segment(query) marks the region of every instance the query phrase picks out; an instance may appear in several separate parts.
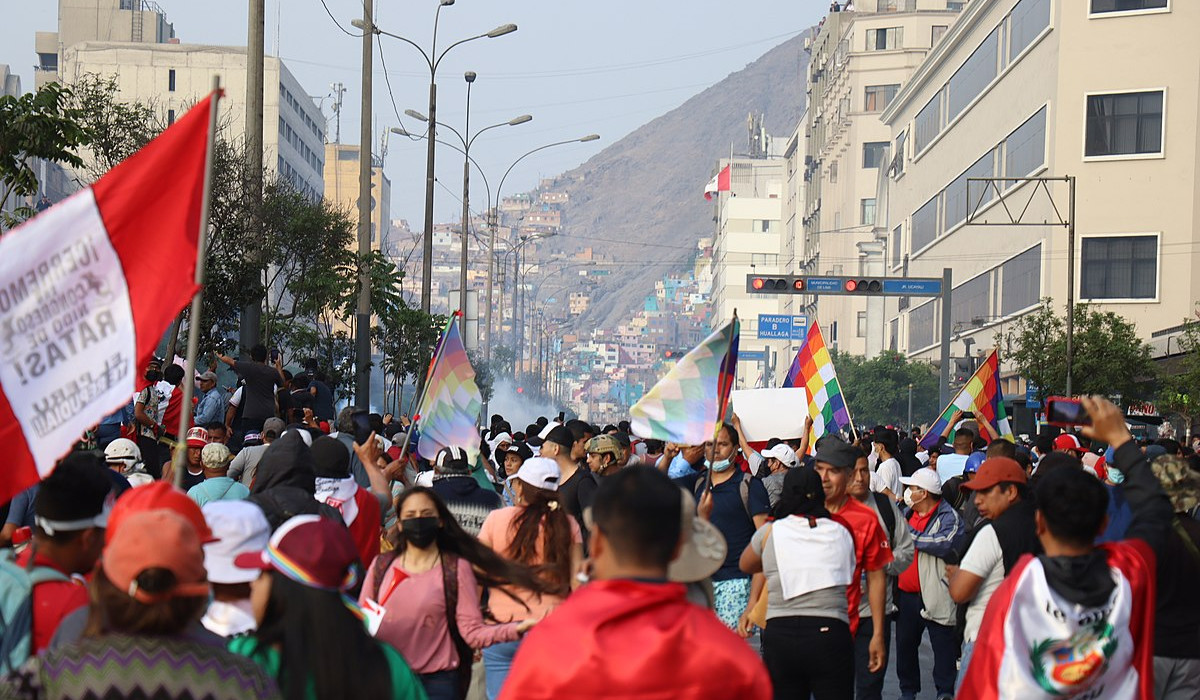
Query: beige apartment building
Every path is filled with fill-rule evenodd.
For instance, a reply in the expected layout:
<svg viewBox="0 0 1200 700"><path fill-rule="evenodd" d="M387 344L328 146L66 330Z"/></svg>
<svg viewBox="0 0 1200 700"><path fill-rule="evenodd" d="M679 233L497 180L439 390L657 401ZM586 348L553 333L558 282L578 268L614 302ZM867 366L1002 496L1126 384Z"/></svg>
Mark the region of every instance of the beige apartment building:
<svg viewBox="0 0 1200 700"><path fill-rule="evenodd" d="M798 171L806 190L797 211L795 230L803 238L793 270L812 275L884 276L887 223L885 174L891 161L891 130L878 118L956 19L963 3L944 0L858 0L843 4L854 10L828 13L809 45L808 108L795 138L805 140L803 164ZM807 298L807 310L821 322L827 344L853 354L875 356L885 347L884 301L882 297L816 296Z"/></svg>
<svg viewBox="0 0 1200 700"><path fill-rule="evenodd" d="M162 44L174 40L175 34L173 25L167 21L164 13L157 3L146 0L58 0L59 15L58 32L35 32L35 49L38 59L35 76L36 87L40 88L44 85L61 79L60 67L63 63L65 49L85 41L95 41L146 44Z"/></svg>
<svg viewBox="0 0 1200 700"><path fill-rule="evenodd" d="M939 276L944 266L954 269L952 308L942 310L940 302L888 298L889 342L913 357L935 357L943 314L950 313L954 355L962 355L966 339L978 350L994 346L996 333L1048 296L1060 310L1067 302L1069 257L1075 260L1074 296L1134 321L1142 338L1161 351L1200 298L1196 269L1200 259L1197 105L1200 100L1200 45L1193 36L1200 23L1200 3L1177 0L974 0L883 114L900 159L894 165L889 196L888 270L895 275ZM1035 192L1033 183L1003 182L994 190L967 181L971 178L1075 177L1076 244L1070 251L1065 226L980 225L985 223L1059 221L1056 215L1069 216L1069 186L1061 181Z"/></svg>

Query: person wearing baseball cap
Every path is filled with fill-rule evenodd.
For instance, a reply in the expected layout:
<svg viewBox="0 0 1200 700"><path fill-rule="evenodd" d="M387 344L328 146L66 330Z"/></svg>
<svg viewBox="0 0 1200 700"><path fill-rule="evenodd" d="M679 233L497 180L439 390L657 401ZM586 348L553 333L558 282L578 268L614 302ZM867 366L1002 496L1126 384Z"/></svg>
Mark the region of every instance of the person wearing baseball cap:
<svg viewBox="0 0 1200 700"><path fill-rule="evenodd" d="M767 491L770 504L773 508L778 502L783 489L783 482L789 470L798 466L799 462L794 450L784 442L780 442L760 452L767 474L762 478L762 482Z"/></svg>
<svg viewBox="0 0 1200 700"><path fill-rule="evenodd" d="M196 408L194 421L196 425L207 425L211 423L224 423L224 417L225 402L221 390L217 385L217 375L211 371L206 371L196 376L200 392L200 396Z"/></svg>
<svg viewBox="0 0 1200 700"><path fill-rule="evenodd" d="M575 445L577 441L576 434L567 426L553 426L548 429L537 456L552 459L558 466L560 480L558 484L559 494L568 513L574 517L578 523L583 524L583 511L592 501L597 485L596 476L580 460L586 456L586 440L584 440L578 457L574 456ZM588 531L585 526L582 531L585 555L587 551ZM584 435L582 426L579 426L580 438ZM528 444L535 445L535 441L531 437ZM510 479L515 472L508 472Z"/></svg>
<svg viewBox="0 0 1200 700"><path fill-rule="evenodd" d="M1055 437L1053 444L1054 450L1059 451L1066 452L1078 457L1085 451L1078 437L1071 433L1063 433Z"/></svg>
<svg viewBox="0 0 1200 700"><path fill-rule="evenodd" d="M207 581L200 538L189 521L167 509L138 512L125 519L107 543L90 585L92 602L87 636L42 653L6 679L0 693L37 687L38 695L13 694L22 697L139 697L236 699L281 697L273 680L253 663L219 646L189 637L186 633L208 606L210 587Z"/></svg>
<svg viewBox="0 0 1200 700"><path fill-rule="evenodd" d="M953 557L966 534L962 518L942 496L942 482L938 471L925 467L899 480L905 486L904 501L908 509L908 521L917 553L916 560L897 578L899 615L896 624L896 665L902 697L915 697L921 691L921 674L918 650L923 634L928 631L934 654L933 680L939 698L953 698L956 676L956 662L959 650L955 637L957 607L944 583L947 557Z"/></svg>
<svg viewBox="0 0 1200 700"><path fill-rule="evenodd" d="M211 442L208 431L204 427L194 426L187 431L185 442L186 448L185 472L183 476L181 487L185 492L204 481L205 477L202 459L202 449ZM164 465L162 480L174 483L174 473L175 463L173 460Z"/></svg>
<svg viewBox="0 0 1200 700"><path fill-rule="evenodd" d="M204 544L204 563L213 592L212 600L200 622L206 629L224 639L252 632L257 625L250 599L250 585L259 575L258 571L237 567L233 561L239 554L261 551L267 547L271 533L269 524L261 509L255 504L242 500L216 500L204 505L201 512L217 541Z"/></svg>
<svg viewBox="0 0 1200 700"><path fill-rule="evenodd" d="M229 649L258 663L276 679L286 698L389 698L413 700L424 697L420 683L398 651L373 639L363 623L362 611L348 594L358 586L361 571L356 545L343 523L317 515L298 515L284 522L270 538L264 550L239 553L234 559L234 566L258 573L251 584L251 602L257 625L254 635L234 638ZM331 662L329 655L335 651L343 662ZM323 644L312 644L313 634L319 634Z"/></svg>
<svg viewBox="0 0 1200 700"><path fill-rule="evenodd" d="M965 673L981 627L985 610L992 595L1023 554L1040 554L1042 549L1036 535L1035 507L1029 497L1027 476L1023 467L1015 460L1005 457L990 457L980 464L974 477L960 486L962 490L973 495L974 503L981 517L988 521L977 530L959 565L948 567L950 596L959 604L968 603L959 678Z"/></svg>
<svg viewBox="0 0 1200 700"><path fill-rule="evenodd" d="M222 443L210 443L203 448L201 457L205 480L188 490L188 496L194 500L202 507L210 501L229 500L242 500L249 497L249 488L228 476L229 466L233 458L228 448Z"/></svg>
<svg viewBox="0 0 1200 700"><path fill-rule="evenodd" d="M602 434L591 438L586 444L586 459L589 470L598 477L609 476L625 465L621 458L623 453L623 448L619 441L614 435Z"/></svg>
<svg viewBox="0 0 1200 700"><path fill-rule="evenodd" d="M771 697L770 680L759 656L708 610L687 601L685 585L668 580L671 564L685 550L681 510L695 506L663 472L642 465L621 469L600 483L589 516L593 531L591 581L577 590L526 635L499 696L503 700L544 700L579 697L650 698L737 698L765 700ZM697 567L686 576L719 569L726 557L710 555L688 563ZM636 638L639 659L659 659L659 663L630 666L629 642ZM715 546L721 535L709 532L707 538Z"/></svg>

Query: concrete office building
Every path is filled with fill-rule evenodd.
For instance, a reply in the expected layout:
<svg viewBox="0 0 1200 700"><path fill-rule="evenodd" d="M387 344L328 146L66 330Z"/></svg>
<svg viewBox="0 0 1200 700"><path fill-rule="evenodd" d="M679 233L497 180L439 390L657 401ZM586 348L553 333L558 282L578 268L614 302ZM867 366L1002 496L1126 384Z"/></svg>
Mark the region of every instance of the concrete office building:
<svg viewBox="0 0 1200 700"><path fill-rule="evenodd" d="M38 58L34 83L38 89L47 83L61 80L60 66L63 62L65 49L85 41L98 41L145 44L160 44L172 41L175 36L173 25L168 22L162 9L155 3L148 0L58 0L58 32L36 32L35 37L35 49Z"/></svg>
<svg viewBox="0 0 1200 700"><path fill-rule="evenodd" d="M731 190L715 194L716 233L713 246L711 301L713 326L717 327L731 319L736 309L740 321L741 331L740 353L735 388L752 388L757 385L776 386L791 360L789 340L758 340L758 319L761 314L781 314L785 304L790 303L789 296L752 295L746 292L747 274L777 274L786 271L781 264L781 254L784 248L782 222L785 181L785 160L769 148L754 157L722 158L718 164L718 171L731 165ZM770 355L765 362L748 353L763 353L769 351Z"/></svg>
<svg viewBox="0 0 1200 700"><path fill-rule="evenodd" d="M1192 37L1200 22L1200 4L1174 0L974 0L883 114L899 154L890 191L889 272L939 277L944 266L953 267L954 287L951 309L942 309L939 301L887 299L890 342L911 356L936 357L943 314L949 313L956 357L969 339L977 350L994 346L996 333L1049 296L1060 311L1067 301L1069 255L1075 259L1075 298L1128 318L1159 353L1200 299L1200 282L1194 272L1200 264L1200 181L1197 177L1197 104L1200 100L1200 46ZM979 226L1010 220L1029 204L1022 221L1056 221L1056 211L1067 217L1068 189L1062 182L1035 193L1033 184L1002 183L997 192L966 182L974 177L1076 177L1076 247L1070 251L1064 226Z"/></svg>
<svg viewBox="0 0 1200 700"><path fill-rule="evenodd" d="M808 47L811 57L808 69L808 107L800 128L806 151L802 173L806 191L799 217L803 234L803 257L792 270L809 274L883 276L888 213L881 206L886 195L885 174L890 163L890 129L878 117L957 18L962 3L943 0L855 0L852 11L829 12ZM818 296L808 298L830 346L855 354L873 356L885 348L883 299L845 296Z"/></svg>

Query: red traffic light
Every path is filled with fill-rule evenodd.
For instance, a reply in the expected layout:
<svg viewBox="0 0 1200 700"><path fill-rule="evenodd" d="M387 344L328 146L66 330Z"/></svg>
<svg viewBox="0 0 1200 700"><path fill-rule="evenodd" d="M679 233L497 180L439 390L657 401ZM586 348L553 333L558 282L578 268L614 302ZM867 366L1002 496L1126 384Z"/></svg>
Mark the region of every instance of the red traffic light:
<svg viewBox="0 0 1200 700"><path fill-rule="evenodd" d="M845 290L849 292L853 292L857 290L858 286L858 281L850 279L845 281Z"/></svg>
<svg viewBox="0 0 1200 700"><path fill-rule="evenodd" d="M849 292L866 293L879 293L882 289L882 282L877 279L870 280L864 279L847 279L844 285L845 291Z"/></svg>
<svg viewBox="0 0 1200 700"><path fill-rule="evenodd" d="M754 278L752 281L752 288L756 290L762 290L765 284L765 280L762 278Z"/></svg>
<svg viewBox="0 0 1200 700"><path fill-rule="evenodd" d="M793 290L802 290L806 287L803 279L797 279L793 281Z"/></svg>

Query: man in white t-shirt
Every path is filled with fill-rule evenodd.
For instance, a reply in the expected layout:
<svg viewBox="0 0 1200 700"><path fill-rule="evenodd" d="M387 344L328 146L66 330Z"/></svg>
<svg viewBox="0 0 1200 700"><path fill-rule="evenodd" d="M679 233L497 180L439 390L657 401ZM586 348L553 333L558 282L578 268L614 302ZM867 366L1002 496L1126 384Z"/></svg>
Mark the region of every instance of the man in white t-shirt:
<svg viewBox="0 0 1200 700"><path fill-rule="evenodd" d="M943 485L948 480L953 477L962 475L968 458L972 451L976 434L968 428L961 428L956 432L953 444L954 454L941 455L937 460L937 473Z"/></svg>
<svg viewBox="0 0 1200 700"><path fill-rule="evenodd" d="M974 499L981 516L989 521L979 528L957 567L948 567L950 596L957 603L969 603L966 614L959 680L965 674L988 603L1007 573L1006 561L1011 566L1021 554L1034 551L1036 535L1032 522L1030 505L1025 498L1027 479L1024 469L1015 460L995 456L984 461L973 479L963 483L960 488L974 492ZM1010 549L1006 558L1005 549ZM1007 512L1010 517L1002 518Z"/></svg>
<svg viewBox="0 0 1200 700"><path fill-rule="evenodd" d="M898 437L895 430L885 428L876 431L873 437L874 451L878 458L878 465L872 474L871 485L872 490L884 494L893 501L899 501L903 491L900 481L902 475L901 468L898 461L895 457L898 447Z"/></svg>

